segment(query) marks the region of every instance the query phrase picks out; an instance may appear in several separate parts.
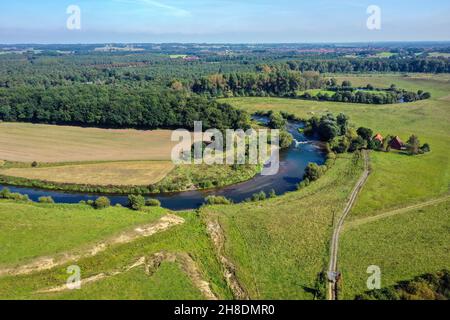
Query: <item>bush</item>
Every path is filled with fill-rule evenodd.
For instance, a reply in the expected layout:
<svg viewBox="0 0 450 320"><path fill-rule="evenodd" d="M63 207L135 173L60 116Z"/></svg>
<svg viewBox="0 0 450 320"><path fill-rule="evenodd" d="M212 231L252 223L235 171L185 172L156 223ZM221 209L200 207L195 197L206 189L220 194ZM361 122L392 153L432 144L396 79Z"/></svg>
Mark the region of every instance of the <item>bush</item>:
<svg viewBox="0 0 450 320"><path fill-rule="evenodd" d="M353 152L364 148L366 147L367 143L361 136L358 136L358 137L352 140L348 150L349 152Z"/></svg>
<svg viewBox="0 0 450 320"><path fill-rule="evenodd" d="M269 193L268 197L271 198L275 198L277 196L275 191L273 188Z"/></svg>
<svg viewBox="0 0 450 320"><path fill-rule="evenodd" d="M232 204L232 201L222 196L207 196L204 201L206 205L228 205Z"/></svg>
<svg viewBox="0 0 450 320"><path fill-rule="evenodd" d="M325 170L324 171L324 167L320 166L315 163L309 163L306 168L305 170L304 179L308 179L310 182L318 180L323 174Z"/></svg>
<svg viewBox="0 0 450 320"><path fill-rule="evenodd" d="M13 200L18 201L29 201L29 199L28 195L23 195L19 193L11 193L9 189L5 187L0 192L0 198L5 199Z"/></svg>
<svg viewBox="0 0 450 320"><path fill-rule="evenodd" d="M38 202L41 203L54 203L54 199L53 201L52 197L48 196L42 196L44 197L39 197Z"/></svg>
<svg viewBox="0 0 450 320"><path fill-rule="evenodd" d="M87 205L94 206L94 201L92 200L87 200L86 203Z"/></svg>
<svg viewBox="0 0 450 320"><path fill-rule="evenodd" d="M8 197L11 193L9 189L5 187L6 188L3 188L0 192L0 198L7 199L8 199Z"/></svg>
<svg viewBox="0 0 450 320"><path fill-rule="evenodd" d="M293 135L288 132L284 130L281 130L280 132L279 141L280 145L280 149L285 149L289 148L292 144L294 140Z"/></svg>
<svg viewBox="0 0 450 320"><path fill-rule="evenodd" d="M33 168L38 166L38 163L35 161L33 161L31 165Z"/></svg>
<svg viewBox="0 0 450 320"><path fill-rule="evenodd" d="M145 199L143 196L139 195L129 195L128 197L129 207L134 210L138 211L142 209L145 205Z"/></svg>
<svg viewBox="0 0 450 320"><path fill-rule="evenodd" d="M370 141L373 135L373 131L369 128L361 127L357 129L357 134L365 140L368 141Z"/></svg>
<svg viewBox="0 0 450 320"><path fill-rule="evenodd" d="M252 195L251 200L253 202L262 201L267 199L267 196L265 192L263 191L258 192L260 193L256 193Z"/></svg>
<svg viewBox="0 0 450 320"><path fill-rule="evenodd" d="M310 180L307 178L304 179L304 180L297 185L297 189L300 190L306 187L310 184Z"/></svg>
<svg viewBox="0 0 450 320"><path fill-rule="evenodd" d="M431 148L429 144L427 143L425 143L420 149L423 153L427 153L431 151Z"/></svg>
<svg viewBox="0 0 450 320"><path fill-rule="evenodd" d="M145 203L146 206L155 207L159 207L161 206L161 202L157 199L147 199Z"/></svg>
<svg viewBox="0 0 450 320"><path fill-rule="evenodd" d="M102 196L98 198L97 198L94 203L94 207L97 209L103 209L107 208L111 205L110 200L106 197Z"/></svg>

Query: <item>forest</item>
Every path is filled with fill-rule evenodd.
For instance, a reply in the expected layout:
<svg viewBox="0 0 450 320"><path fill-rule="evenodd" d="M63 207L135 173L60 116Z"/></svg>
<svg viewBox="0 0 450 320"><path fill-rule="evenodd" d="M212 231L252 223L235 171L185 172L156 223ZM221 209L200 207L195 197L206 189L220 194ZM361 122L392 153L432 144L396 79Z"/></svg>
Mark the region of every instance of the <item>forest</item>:
<svg viewBox="0 0 450 320"><path fill-rule="evenodd" d="M120 86L83 85L56 87L47 89L31 88L5 89L0 90L0 120L42 123L80 125L106 127L151 129L162 128L181 128L192 129L195 121L203 121L203 128L216 128L220 130L228 128L248 128L249 116L243 111L238 110L229 105L221 103L198 96L170 90L157 91L144 88L128 88Z"/></svg>

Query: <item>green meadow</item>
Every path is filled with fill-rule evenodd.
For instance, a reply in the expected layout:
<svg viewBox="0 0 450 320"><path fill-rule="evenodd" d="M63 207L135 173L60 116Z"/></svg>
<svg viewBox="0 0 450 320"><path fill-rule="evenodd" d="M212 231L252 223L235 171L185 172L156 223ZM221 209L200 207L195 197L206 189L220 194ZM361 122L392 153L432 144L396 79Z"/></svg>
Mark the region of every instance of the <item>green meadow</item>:
<svg viewBox="0 0 450 320"><path fill-rule="evenodd" d="M153 275L147 276L141 266L129 271L124 271L141 257L147 257L159 252L186 253L194 260L204 280L209 283L212 291L220 298L228 299L232 297L223 277L221 267L217 259L211 242L202 223L195 213L179 213L185 219L185 223L174 227L146 238L141 238L126 244L112 246L106 250L92 257L86 257L49 270L24 275L0 277L0 299L78 299L82 298L97 299L133 297L137 299L188 299L201 298L198 290L178 265L170 262L162 264ZM80 266L82 280L91 277L104 273L110 275L119 270L124 272L118 275L83 285L81 290L52 293L37 293L41 290L60 286L65 284L68 277L67 268L70 264ZM137 213L130 210L124 209L129 216L137 214L146 215L146 213ZM12 213L16 208L17 204L8 204ZM36 232L36 236L45 237L45 233ZM90 226L86 225L83 230L85 233ZM78 238L83 238L81 229ZM50 207L47 211L52 212Z"/></svg>
<svg viewBox="0 0 450 320"><path fill-rule="evenodd" d="M435 272L449 267L450 263L449 251L450 247L450 221L448 215L450 211L450 201L441 204L410 211L405 213L362 224L344 231L342 237L340 255L339 259L343 276L343 286L341 299L353 299L356 295L368 290L366 285L367 279L370 275L366 271L369 266L374 265L380 267L382 288L397 284L400 281L410 280L419 275Z"/></svg>
<svg viewBox="0 0 450 320"><path fill-rule="evenodd" d="M237 268L236 275L248 292L251 299L309 299L320 298L325 292L325 283L320 281L320 273L327 270L329 243L334 225L342 211L348 196L362 171L362 160L350 155L338 158L335 165L320 180L297 192L293 192L277 198L255 203L250 203L228 206L205 207L201 212L205 219L217 219L225 233L225 255L230 258Z"/></svg>
<svg viewBox="0 0 450 320"><path fill-rule="evenodd" d="M224 277L224 269L205 227L209 220L217 220L223 230L225 239L223 253L234 265L237 279L251 299L325 299L326 285L322 274L328 269L330 241L333 229L363 168L358 154L340 154L334 165L317 181L298 191L263 201L221 206L207 206L195 211L175 213L186 221L162 232L124 244L112 246L94 256L82 258L48 270L17 276L0 276L0 299L200 299L205 297L183 268L177 263L166 261L149 277L142 266L125 271L138 259L159 253L186 254L193 260L203 279L217 298L232 299L233 295ZM388 74L384 75L341 75L337 81L349 80L356 86L388 87L392 84L407 90L422 90L431 92L433 98L412 103L388 105L369 105L273 98L235 98L222 100L247 111L284 111L305 119L330 112L348 114L354 127L366 126L383 135L399 135L405 142L412 133L418 135L422 143L428 142L431 146L431 153L414 157L397 152L370 152L371 174L347 220L352 223L396 209L448 195L450 183L450 76ZM378 265L382 271L382 286L389 286L428 272L434 272L449 266L449 201L439 204L344 228L340 244L338 265L343 274L341 297L351 299L366 290L367 266ZM99 241L157 220L171 211L159 208L148 209L138 212L118 207L96 210L86 205L63 205L0 201L0 243L5 244L0 249L0 267L14 266L39 257L80 250ZM104 279L83 285L82 290L38 294L39 290L63 285L68 277L67 267L73 264L80 266L83 279L102 274L109 275ZM220 176L226 177L225 172L216 172Z"/></svg>
<svg viewBox="0 0 450 320"><path fill-rule="evenodd" d="M25 262L33 258L55 254L68 250L77 250L113 235L123 230L131 229L135 226L153 222L164 214L166 210L159 208L149 209L145 212L134 212L126 208L111 207L103 210L96 210L87 205L75 205L24 203L18 203L2 200L0 204L0 243L0 266L16 264Z"/></svg>

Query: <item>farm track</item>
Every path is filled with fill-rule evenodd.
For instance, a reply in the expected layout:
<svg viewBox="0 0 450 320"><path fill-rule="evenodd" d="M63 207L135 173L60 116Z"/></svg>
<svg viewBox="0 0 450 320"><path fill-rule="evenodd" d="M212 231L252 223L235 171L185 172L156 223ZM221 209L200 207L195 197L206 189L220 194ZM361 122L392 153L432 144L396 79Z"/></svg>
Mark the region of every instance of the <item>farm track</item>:
<svg viewBox="0 0 450 320"><path fill-rule="evenodd" d="M425 202L389 211L373 216L368 217L355 220L348 223L344 226L344 231L361 225L382 219L393 216L401 214L407 213L414 210L419 209L430 206L439 204L445 202L450 201L450 195L448 195L443 197L435 199Z"/></svg>
<svg viewBox="0 0 450 320"><path fill-rule="evenodd" d="M65 253L59 254L53 257L40 257L28 263L14 267L0 269L0 276L11 276L24 275L51 269L55 267L63 265L72 261L76 261L83 258L92 257L104 251L111 246L129 243L138 239L148 237L160 232L165 231L177 225L183 224L185 220L178 216L169 214L160 218L158 221L137 227L131 231L127 231L91 246L82 252L78 253Z"/></svg>
<svg viewBox="0 0 450 320"><path fill-rule="evenodd" d="M356 184L344 209L343 213L340 218L333 232L331 243L330 257L329 272L336 274L337 272L337 262L339 243L339 236L346 218L353 206L356 200L358 195L364 186L367 180L370 173L368 152L363 149L362 153L364 160L364 170L360 178ZM337 281L330 281L328 288L328 300L337 300Z"/></svg>
<svg viewBox="0 0 450 320"><path fill-rule="evenodd" d="M218 300L218 298L211 289L210 283L203 279L203 277L197 265L190 255L183 253L173 253L162 251L147 257L143 256L131 265L119 270L114 271L107 273L102 273L80 280L80 285L84 285L96 282L128 272L138 267L143 266L146 274L150 277L156 273L163 262L177 263L189 278L194 286L198 289L207 300ZM64 292L71 289L66 284L56 287L40 290L36 292L37 294L54 293Z"/></svg>

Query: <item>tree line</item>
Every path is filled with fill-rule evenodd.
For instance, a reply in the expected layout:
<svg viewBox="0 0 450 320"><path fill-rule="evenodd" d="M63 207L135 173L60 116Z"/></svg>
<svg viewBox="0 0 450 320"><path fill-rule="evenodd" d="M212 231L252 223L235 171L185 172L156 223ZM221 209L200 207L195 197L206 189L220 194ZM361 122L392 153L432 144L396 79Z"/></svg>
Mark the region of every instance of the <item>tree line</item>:
<svg viewBox="0 0 450 320"><path fill-rule="evenodd" d="M307 72L303 73L292 71L287 71L273 70L268 67L262 72L253 72L222 74L215 74L194 80L190 87L194 93L216 97L253 96L269 96L292 97L296 96L298 90L303 90L321 88L324 83L324 79L317 72Z"/></svg>
<svg viewBox="0 0 450 320"><path fill-rule="evenodd" d="M305 72L306 71L314 71L322 73L351 73L356 72L360 73L373 72L402 72L407 73L411 72L418 73L446 73L450 72L450 59L398 58L393 57L388 59L372 58L342 58L326 60L319 59L293 60L288 61L280 66L290 70Z"/></svg>
<svg viewBox="0 0 450 320"><path fill-rule="evenodd" d="M203 121L203 128L216 128L220 130L231 128L236 129L241 128L246 129L249 125L249 115L229 105L188 93L184 91L164 90L155 90L144 88L131 88L120 86L82 85L67 87L55 87L47 89L31 88L25 87L13 89L0 89L0 120L56 124L63 124L123 128L153 129L160 128L181 128L192 129L195 121Z"/></svg>
<svg viewBox="0 0 450 320"><path fill-rule="evenodd" d="M431 94L422 90L415 92L399 89L394 85L386 89L375 88L373 85L369 84L365 87L361 88L352 86L351 82L344 80L341 86L337 85L335 78L327 81L327 88L325 90L335 92L331 94L327 92L318 92L315 96L308 92L304 93L298 97L306 100L327 101L369 104L385 104L404 103L427 99L431 98Z"/></svg>

